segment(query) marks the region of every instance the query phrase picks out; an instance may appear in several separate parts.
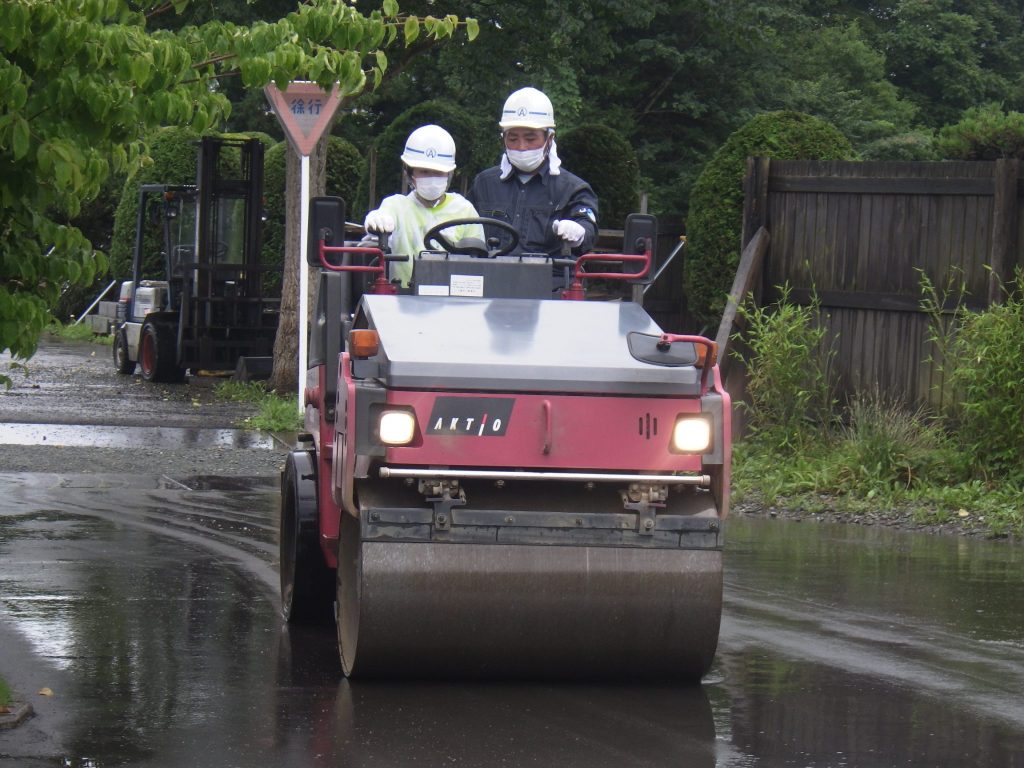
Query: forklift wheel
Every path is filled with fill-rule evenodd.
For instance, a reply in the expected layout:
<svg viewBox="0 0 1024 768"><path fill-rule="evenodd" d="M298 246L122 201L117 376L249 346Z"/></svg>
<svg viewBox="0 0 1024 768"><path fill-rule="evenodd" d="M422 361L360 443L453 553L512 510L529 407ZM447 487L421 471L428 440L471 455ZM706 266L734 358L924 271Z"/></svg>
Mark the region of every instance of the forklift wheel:
<svg viewBox="0 0 1024 768"><path fill-rule="evenodd" d="M153 382L180 382L184 380L185 370L177 366L175 349L176 343L174 329L168 324L151 321L147 321L142 327L139 346L139 360L142 376L145 380Z"/></svg>
<svg viewBox="0 0 1024 768"><path fill-rule="evenodd" d="M291 624L329 624L332 620L332 611L335 592L335 572L327 567L319 545L319 526L317 502L317 482L315 452L311 451L294 451L289 454L282 474L280 528L280 574L282 615Z"/></svg>
<svg viewBox="0 0 1024 768"><path fill-rule="evenodd" d="M122 329L115 332L112 348L115 367L119 374L129 375L134 373L137 363L129 358L127 339L125 331Z"/></svg>

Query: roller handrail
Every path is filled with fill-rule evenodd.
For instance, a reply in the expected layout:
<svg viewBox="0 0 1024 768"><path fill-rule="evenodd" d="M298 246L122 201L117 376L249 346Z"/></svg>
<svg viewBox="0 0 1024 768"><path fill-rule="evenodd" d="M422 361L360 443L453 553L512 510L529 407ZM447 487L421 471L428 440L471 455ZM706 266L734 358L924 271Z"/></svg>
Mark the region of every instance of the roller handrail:
<svg viewBox="0 0 1024 768"><path fill-rule="evenodd" d="M700 364L701 374L701 392L702 396L707 390L707 381L711 371L717 367L717 358L718 346L715 342L703 336L691 335L682 335L663 332L657 343L658 350L667 350L675 342L691 343L696 345L700 345L706 348L706 353L702 364L699 356L695 364Z"/></svg>

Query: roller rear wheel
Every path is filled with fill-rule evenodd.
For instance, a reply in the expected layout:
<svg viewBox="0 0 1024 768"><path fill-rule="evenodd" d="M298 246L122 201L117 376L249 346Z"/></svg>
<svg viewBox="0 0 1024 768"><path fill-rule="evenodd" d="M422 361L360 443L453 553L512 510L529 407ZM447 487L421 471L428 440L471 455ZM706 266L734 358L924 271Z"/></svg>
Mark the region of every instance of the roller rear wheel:
<svg viewBox="0 0 1024 768"><path fill-rule="evenodd" d="M334 572L326 566L319 542L316 461L314 451L293 451L287 458L282 475L280 529L280 576L282 615L291 624L327 624L331 621L334 596Z"/></svg>

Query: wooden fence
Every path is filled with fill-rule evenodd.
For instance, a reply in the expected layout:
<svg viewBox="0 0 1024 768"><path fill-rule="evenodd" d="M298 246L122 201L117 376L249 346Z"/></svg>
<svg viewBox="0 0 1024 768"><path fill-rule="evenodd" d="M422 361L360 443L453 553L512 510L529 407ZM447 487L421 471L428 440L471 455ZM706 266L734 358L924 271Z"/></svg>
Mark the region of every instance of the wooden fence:
<svg viewBox="0 0 1024 768"><path fill-rule="evenodd" d="M930 317L921 309L923 276L940 289L951 281L966 288L965 304L980 309L1001 298L1004 284L1024 262L1024 216L1019 215L1023 193L1018 161L974 162L890 162L786 161L750 158L746 180L742 244L752 258L754 249L748 247L762 229L769 237L759 244L764 263L759 270L755 258L746 259L748 274L737 275L737 285L746 280L764 304L777 299L779 286L789 285L791 299L805 303L818 296L834 354L834 365L840 395L875 388L912 404L936 403L948 396L937 351L928 340Z"/></svg>

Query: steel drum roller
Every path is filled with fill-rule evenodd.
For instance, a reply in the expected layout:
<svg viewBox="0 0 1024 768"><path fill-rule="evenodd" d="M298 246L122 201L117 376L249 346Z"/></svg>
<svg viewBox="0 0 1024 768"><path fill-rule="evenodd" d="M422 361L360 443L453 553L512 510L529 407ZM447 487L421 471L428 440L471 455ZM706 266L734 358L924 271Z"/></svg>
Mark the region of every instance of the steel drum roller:
<svg viewBox="0 0 1024 768"><path fill-rule="evenodd" d="M360 541L357 520L345 514L338 574L338 633L346 674L357 676L446 677L573 677L696 681L708 670L716 650L722 601L721 551L566 546Z"/></svg>

